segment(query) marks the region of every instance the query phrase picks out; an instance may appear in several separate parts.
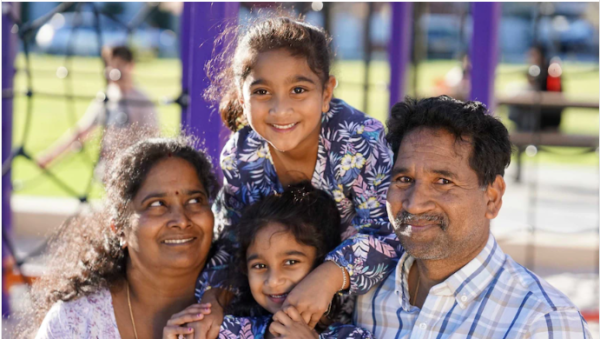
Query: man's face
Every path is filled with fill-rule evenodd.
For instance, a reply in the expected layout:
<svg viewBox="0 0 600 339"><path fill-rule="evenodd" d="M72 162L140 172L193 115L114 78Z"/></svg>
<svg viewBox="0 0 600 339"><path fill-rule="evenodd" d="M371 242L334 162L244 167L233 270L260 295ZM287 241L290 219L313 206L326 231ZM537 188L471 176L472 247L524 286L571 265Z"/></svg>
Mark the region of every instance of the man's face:
<svg viewBox="0 0 600 339"><path fill-rule="evenodd" d="M112 57L106 59L106 73L109 80L116 83L120 81L129 80L133 69L133 63L125 60L120 57Z"/></svg>
<svg viewBox="0 0 600 339"><path fill-rule="evenodd" d="M481 250L487 241L489 232L489 219L495 217L495 213L490 213L489 194L488 189L480 187L477 174L469 165L469 158L473 148L468 139L456 141L455 137L445 130L424 128L412 131L404 135L392 173L392 182L387 197L387 208L389 217L400 241L409 254L417 259L460 259L469 256L472 252Z"/></svg>

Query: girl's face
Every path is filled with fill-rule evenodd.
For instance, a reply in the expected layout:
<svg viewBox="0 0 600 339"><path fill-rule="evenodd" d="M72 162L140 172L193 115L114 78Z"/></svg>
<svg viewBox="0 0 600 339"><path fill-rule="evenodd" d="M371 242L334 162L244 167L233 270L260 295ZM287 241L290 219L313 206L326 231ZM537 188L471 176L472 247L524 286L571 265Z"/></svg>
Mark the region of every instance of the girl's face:
<svg viewBox="0 0 600 339"><path fill-rule="evenodd" d="M332 76L324 85L317 74L312 71L304 57L293 56L285 49L278 49L259 54L249 74L242 85L242 104L244 108L244 112L251 127L278 151L283 152L304 151L314 143L318 143L322 113L328 111L336 79Z"/></svg>
<svg viewBox="0 0 600 339"><path fill-rule="evenodd" d="M316 248L298 243L293 235L284 229L282 225L273 222L260 230L247 250L247 269L249 283L252 295L258 304L271 313L279 311L289 292L312 270L316 255Z"/></svg>
<svg viewBox="0 0 600 339"><path fill-rule="evenodd" d="M159 161L151 168L131 204L133 209L130 220L131 228L127 229L125 236L132 264L134 268L163 273L173 270L201 270L204 264L211 244L214 219L209 203L207 191L200 181L196 170L188 161L175 157L170 157Z"/></svg>

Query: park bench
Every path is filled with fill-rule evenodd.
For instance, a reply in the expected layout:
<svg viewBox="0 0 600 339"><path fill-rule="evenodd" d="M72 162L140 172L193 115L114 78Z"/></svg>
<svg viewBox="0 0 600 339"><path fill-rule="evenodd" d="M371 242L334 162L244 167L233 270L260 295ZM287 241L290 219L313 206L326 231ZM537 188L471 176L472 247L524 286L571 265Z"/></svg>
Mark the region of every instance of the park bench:
<svg viewBox="0 0 600 339"><path fill-rule="evenodd" d="M599 143L599 137L587 135L574 135L557 132L512 132L510 135L511 142L517 147L517 171L515 180L520 183L522 167L522 155L528 145L541 146L551 146L587 148L591 151L597 150ZM539 108L586 108L598 111L599 107L599 103L598 98L594 99L574 99L565 97L562 93L550 92L527 92L516 95L508 96L496 96L496 105L500 105L519 106L527 108L531 114L539 113Z"/></svg>

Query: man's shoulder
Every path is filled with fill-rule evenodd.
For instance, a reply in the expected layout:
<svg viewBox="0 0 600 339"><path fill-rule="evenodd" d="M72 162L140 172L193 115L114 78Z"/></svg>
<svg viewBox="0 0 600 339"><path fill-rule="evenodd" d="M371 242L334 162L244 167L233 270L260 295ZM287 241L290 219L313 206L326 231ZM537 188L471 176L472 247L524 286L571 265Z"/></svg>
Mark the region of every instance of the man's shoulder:
<svg viewBox="0 0 600 339"><path fill-rule="evenodd" d="M145 100L149 101L150 99L146 92L140 88L136 86L134 86L127 94L128 97L140 100Z"/></svg>
<svg viewBox="0 0 600 339"><path fill-rule="evenodd" d="M536 310L544 314L562 309L570 309L577 310L577 307L572 303L568 297L535 273L524 267L507 255L504 267L504 277L502 278L507 285L513 285L515 289L513 295L518 295L522 298L536 305Z"/></svg>

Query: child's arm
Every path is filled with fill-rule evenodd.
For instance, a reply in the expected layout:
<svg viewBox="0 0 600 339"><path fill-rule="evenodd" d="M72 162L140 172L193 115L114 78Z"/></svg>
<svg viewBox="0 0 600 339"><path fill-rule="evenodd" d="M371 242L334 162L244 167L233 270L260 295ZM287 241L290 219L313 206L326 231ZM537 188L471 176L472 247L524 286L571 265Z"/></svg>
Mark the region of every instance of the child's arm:
<svg viewBox="0 0 600 339"><path fill-rule="evenodd" d="M390 182L390 177L393 159L392 153L384 137L383 125L374 119L367 119L361 128L361 132L348 136L349 141L343 146L355 157L345 164L355 163L345 171L342 165L336 166L340 171L339 176L343 183L348 183L344 192L334 192L334 196L351 196L356 214L352 221L353 234L326 256L325 262L314 270L295 286L284 302L284 307L290 305L295 306L309 326L313 327L325 312L329 303L335 294L341 289L345 291L349 288L349 293L364 294L374 285L383 280L394 268L400 245L388 219L385 204L387 192Z"/></svg>
<svg viewBox="0 0 600 339"><path fill-rule="evenodd" d="M232 233L231 226L239 220L241 211L244 205L239 202L238 196L240 181L235 162L229 162L235 155L235 147L237 139L236 134L225 146L221 155L221 165L224 175L224 184L213 205L213 210L215 217L214 237L218 239L212 243L211 256L207 261L197 283L195 294L199 303L210 303L213 311L201 321L201 337L211 339L216 338L223 319L224 309L234 295L235 291L228 283L228 270L232 257L232 250L236 242Z"/></svg>
<svg viewBox="0 0 600 339"><path fill-rule="evenodd" d="M380 282L393 270L400 246L399 242L390 224L385 205L387 193L390 183L391 170L393 165L393 154L385 138L385 132L381 123L373 119L367 119L364 124L364 130L359 137L351 138L350 146L357 151L357 164L364 161L363 165L349 188L356 214L351 225L354 229L355 234L346 239L333 251L328 254L325 260L332 261L347 270L350 280L350 293L364 294L374 285Z"/></svg>
<svg viewBox="0 0 600 339"><path fill-rule="evenodd" d="M213 205L213 212L215 216L214 237L217 240L212 243L213 248L211 251L213 254L206 263L205 267L200 276L196 288L196 297L200 300L206 291L212 289L229 289L231 287L223 285L227 282L227 274L228 267L232 259L232 250L235 246L236 241L230 227L240 219L240 211L244 208L245 204L241 202L239 197L241 184L236 162L234 158L236 153L237 135L235 135L226 144L221 155L221 166L224 175L223 186L216 199Z"/></svg>

